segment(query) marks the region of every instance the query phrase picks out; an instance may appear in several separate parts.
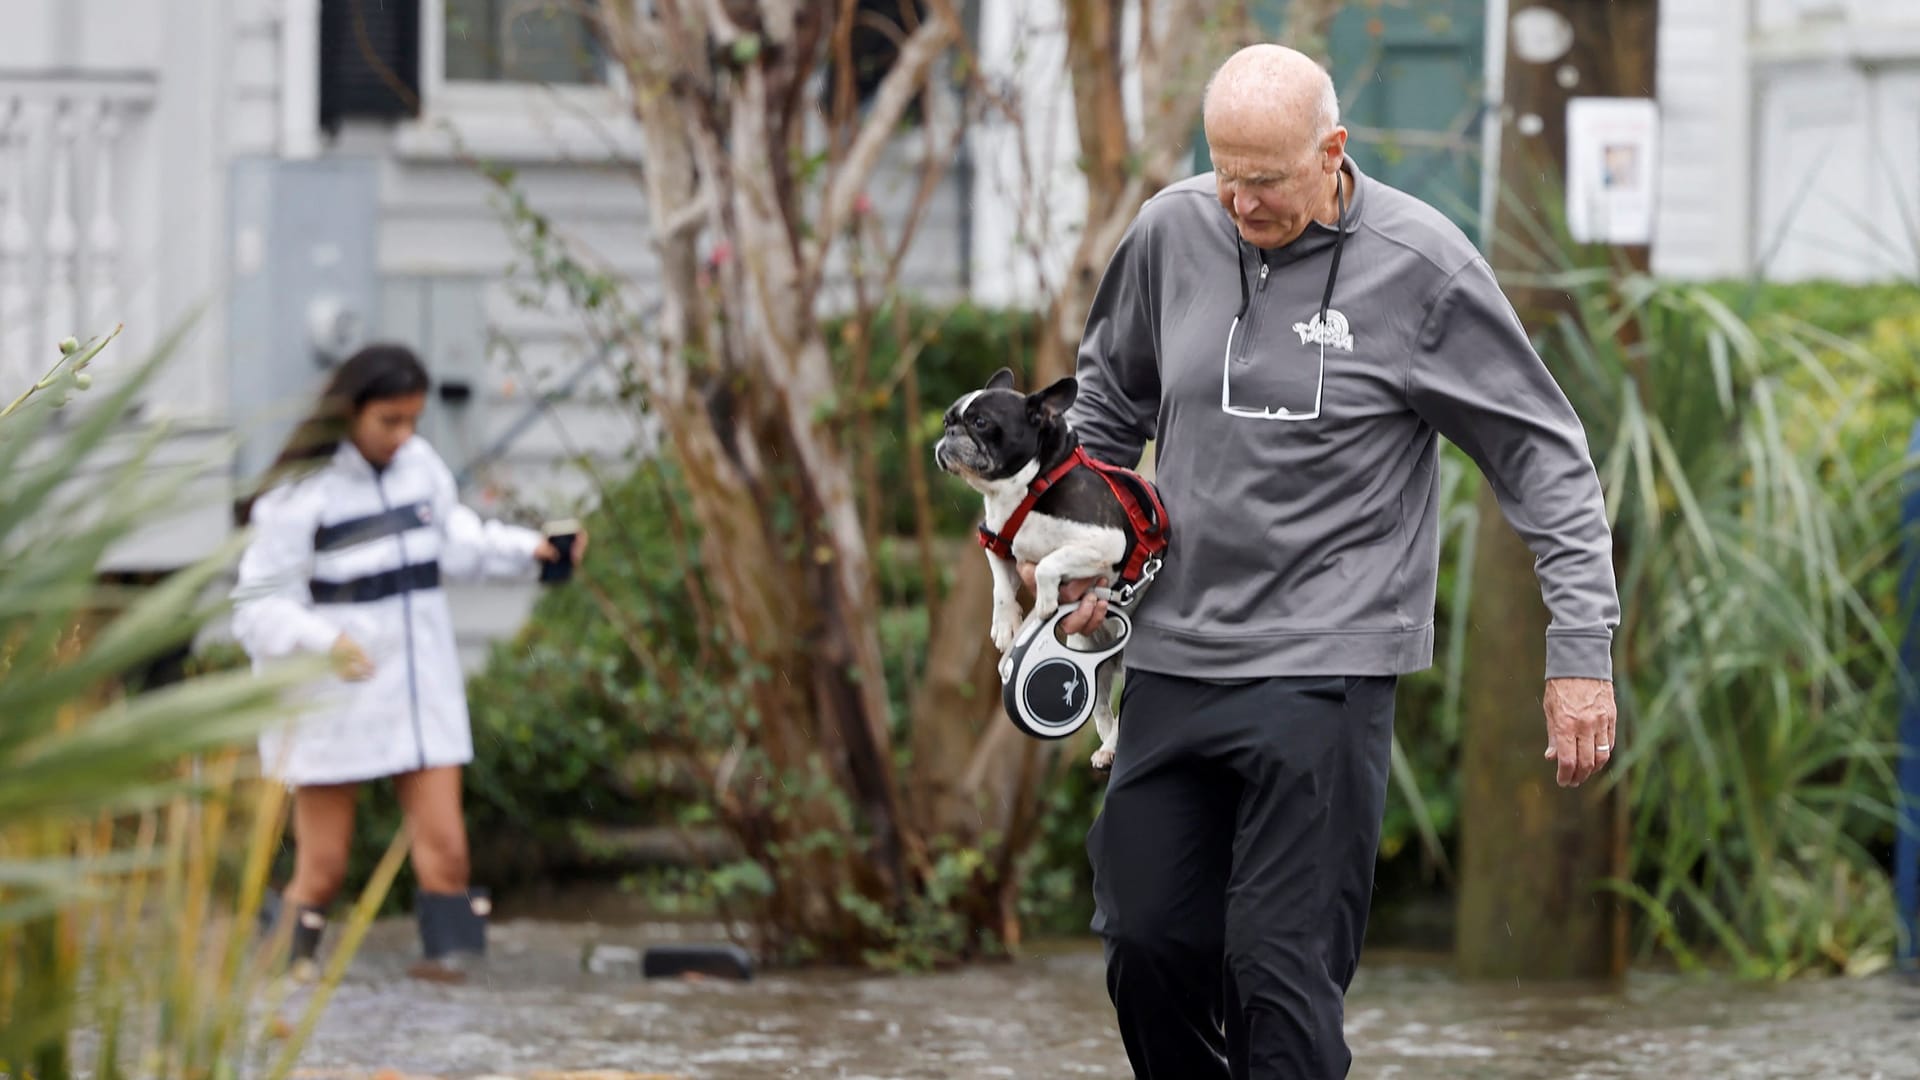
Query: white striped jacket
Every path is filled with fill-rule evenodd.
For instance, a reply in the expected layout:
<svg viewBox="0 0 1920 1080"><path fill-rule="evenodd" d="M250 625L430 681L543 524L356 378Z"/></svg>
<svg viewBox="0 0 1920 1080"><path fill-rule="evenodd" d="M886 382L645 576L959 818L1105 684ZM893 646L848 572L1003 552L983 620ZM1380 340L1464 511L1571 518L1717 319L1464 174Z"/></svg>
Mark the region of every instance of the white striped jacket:
<svg viewBox="0 0 1920 1080"><path fill-rule="evenodd" d="M240 560L233 623L235 636L253 659L255 671L297 653L327 653L343 631L359 644L376 666L372 678L358 683L327 677L298 694L299 713L260 739L262 768L291 786L359 781L435 766L466 764L473 754L465 691L443 579L533 578L541 535L534 530L483 520L459 502L453 474L427 442L417 436L405 442L387 469L376 471L349 442L343 442L328 467L263 494L252 509L253 538Z"/></svg>

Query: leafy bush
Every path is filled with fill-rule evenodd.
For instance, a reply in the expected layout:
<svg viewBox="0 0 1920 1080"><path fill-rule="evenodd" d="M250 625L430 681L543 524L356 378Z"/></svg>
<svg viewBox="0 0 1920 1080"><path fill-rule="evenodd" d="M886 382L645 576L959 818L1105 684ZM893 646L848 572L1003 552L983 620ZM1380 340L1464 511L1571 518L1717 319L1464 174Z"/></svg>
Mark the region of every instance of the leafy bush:
<svg viewBox="0 0 1920 1080"><path fill-rule="evenodd" d="M1621 683L1628 754L1617 760L1634 812L1632 887L1645 904L1644 943L1694 960L1703 948L1755 974L1787 974L1811 964L1869 969L1884 958L1889 930L1879 855L1891 845L1886 754L1893 713L1884 644L1900 631L1892 544L1900 457L1920 408L1920 293L1908 286L1666 285L1634 279L1586 278L1568 283L1597 327L1634 322L1644 344L1631 351L1593 340L1570 324L1545 337L1540 347L1580 410L1607 481L1627 562L1619 568L1629 624L1621 633ZM1453 652L1472 579L1474 468L1449 446L1443 455L1444 515L1467 515L1446 537L1438 595L1437 665L1404 680L1396 729L1415 783L1391 790L1381 844L1382 880L1419 880L1397 862L1426 858L1418 826L1422 801L1445 850L1457 849L1459 717L1450 695L1460 678ZM1774 734L1763 755L1752 736L1762 726ZM1698 545L1706 536L1720 541L1714 554ZM1840 827L1809 834L1815 819Z"/></svg>
<svg viewBox="0 0 1920 1080"><path fill-rule="evenodd" d="M1787 283L1744 280L1715 282L1705 286L1703 291L1726 306L1731 313L1759 328L1790 321L1817 328L1840 339L1864 343L1888 320L1920 313L1920 292L1910 283L1856 284L1826 281Z"/></svg>
<svg viewBox="0 0 1920 1080"><path fill-rule="evenodd" d="M908 307L903 321L884 310L875 321L882 328L904 324L905 334L889 333L873 338L867 363L869 392L863 400L842 403L850 422L872 423L872 437L861 451L874 457L877 485L872 493L885 535L911 536L915 531L908 467L910 457L917 457L927 470L937 532L943 535L964 536L978 523L979 496L961 481L935 470L930 455L945 409L964 394L980 388L1002 365L1014 369L1018 389L1032 392L1030 373L1038 326L1036 315L963 303L949 308ZM839 320L827 327L837 369L852 384L860 340L855 320ZM918 401L910 417L904 389L909 364L918 387Z"/></svg>
<svg viewBox="0 0 1920 1080"><path fill-rule="evenodd" d="M1893 930L1888 882L1864 842L1887 829L1894 797L1889 737L1895 713L1891 577L1904 440L1885 440L1873 398L1911 369L1800 322L1741 324L1702 292L1676 287L1634 296L1630 282L1617 308L1635 319L1660 350L1646 355L1644 379L1599 426L1615 443L1606 463L1622 528L1622 580L1632 614L1623 641L1633 738L1626 755L1634 804L1635 885L1656 942L1686 960L1701 941L1748 975L1782 978L1813 967L1865 972L1887 961ZM1594 371L1617 365L1596 350Z"/></svg>
<svg viewBox="0 0 1920 1080"><path fill-rule="evenodd" d="M1887 962L1893 931L1887 879L1872 849L1892 822L1893 558L1903 434L1894 438L1888 408L1912 418L1912 348L1901 333L1864 332L1890 351L1877 353L1780 311L1741 317L1710 288L1576 272L1562 281L1580 311L1542 335L1541 347L1586 423L1615 522L1616 559L1625 619L1615 644L1624 747L1606 778L1626 783L1632 816L1630 880L1614 883L1641 907L1643 944L1690 964L1727 960L1743 976L1780 979L1808 970L1871 971ZM1883 320L1905 319L1894 296Z"/></svg>

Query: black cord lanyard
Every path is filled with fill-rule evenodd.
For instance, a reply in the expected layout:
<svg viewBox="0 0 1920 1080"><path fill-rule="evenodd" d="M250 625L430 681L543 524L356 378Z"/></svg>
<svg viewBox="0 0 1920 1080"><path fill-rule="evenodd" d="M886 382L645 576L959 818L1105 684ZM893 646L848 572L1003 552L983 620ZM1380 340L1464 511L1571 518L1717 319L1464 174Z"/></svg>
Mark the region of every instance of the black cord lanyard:
<svg viewBox="0 0 1920 1080"><path fill-rule="evenodd" d="M1324 325L1337 278L1346 231L1345 222L1348 205L1345 195L1345 184L1336 182L1337 212L1336 236L1333 249L1332 259L1319 310L1319 322ZM1238 277L1242 299L1236 318L1244 317L1251 301L1245 272L1238 272ZM1261 256L1263 263L1265 257L1263 252Z"/></svg>

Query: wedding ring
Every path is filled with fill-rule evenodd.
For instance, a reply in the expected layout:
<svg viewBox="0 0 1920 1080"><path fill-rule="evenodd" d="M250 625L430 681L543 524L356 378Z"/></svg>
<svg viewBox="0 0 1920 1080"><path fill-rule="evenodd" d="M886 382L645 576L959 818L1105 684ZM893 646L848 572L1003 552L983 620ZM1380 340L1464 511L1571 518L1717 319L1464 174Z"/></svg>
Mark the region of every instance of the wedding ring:
<svg viewBox="0 0 1920 1080"><path fill-rule="evenodd" d="M1609 752L1612 748L1610 744L1595 745L1596 752Z"/></svg>

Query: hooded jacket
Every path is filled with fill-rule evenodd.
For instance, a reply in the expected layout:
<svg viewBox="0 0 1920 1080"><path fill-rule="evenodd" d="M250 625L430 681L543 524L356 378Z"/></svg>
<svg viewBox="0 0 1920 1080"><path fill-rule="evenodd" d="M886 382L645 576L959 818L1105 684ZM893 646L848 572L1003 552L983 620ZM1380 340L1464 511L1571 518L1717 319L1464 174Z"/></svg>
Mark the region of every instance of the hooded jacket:
<svg viewBox="0 0 1920 1080"><path fill-rule="evenodd" d="M1619 614L1606 510L1582 424L1536 352L1486 261L1460 230L1427 204L1367 176L1347 157L1353 188L1336 250L1336 229L1315 221L1292 243L1264 252L1242 241L1206 173L1172 185L1148 200L1126 233L1097 290L1078 356L1079 395L1067 416L1090 455L1136 468L1147 440L1155 443L1154 478L1167 508L1174 539L1158 577L1137 606L1125 662L1145 670L1209 678L1403 674L1431 665L1439 546L1438 439L1443 436L1464 450L1488 477L1506 519L1532 549L1548 613L1546 676L1611 677L1610 645Z"/></svg>
<svg viewBox="0 0 1920 1080"><path fill-rule="evenodd" d="M343 783L471 761L472 745L463 675L443 581L495 577L531 579L537 568L533 553L543 538L534 530L483 520L459 502L453 475L427 441L417 436L406 441L386 468L378 471L347 441L319 471L264 492L252 508L253 539L240 559L233 630L258 671L298 653L327 653L343 632L359 644L376 666L372 678L358 683L328 676L298 693L295 716L259 739L263 770L292 786Z"/></svg>

